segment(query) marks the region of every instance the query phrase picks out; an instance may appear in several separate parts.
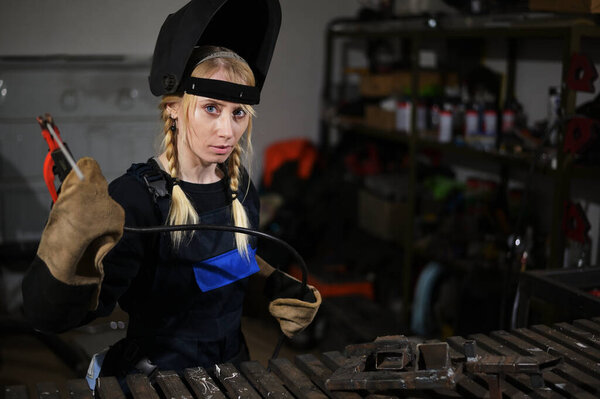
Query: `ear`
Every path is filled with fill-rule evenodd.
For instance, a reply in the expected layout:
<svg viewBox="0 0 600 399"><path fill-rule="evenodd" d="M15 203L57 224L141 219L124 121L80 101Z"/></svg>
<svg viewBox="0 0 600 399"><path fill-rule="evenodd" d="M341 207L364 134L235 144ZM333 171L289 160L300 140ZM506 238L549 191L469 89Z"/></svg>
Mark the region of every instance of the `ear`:
<svg viewBox="0 0 600 399"><path fill-rule="evenodd" d="M168 103L166 106L166 110L169 114L172 119L176 119L178 118L178 114L180 107L180 102L171 102L173 103Z"/></svg>

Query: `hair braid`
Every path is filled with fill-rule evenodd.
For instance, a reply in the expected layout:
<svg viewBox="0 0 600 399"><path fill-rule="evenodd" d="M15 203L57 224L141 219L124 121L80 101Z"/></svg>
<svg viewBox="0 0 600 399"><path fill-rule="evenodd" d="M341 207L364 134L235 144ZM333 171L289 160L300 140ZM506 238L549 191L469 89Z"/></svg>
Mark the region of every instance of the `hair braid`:
<svg viewBox="0 0 600 399"><path fill-rule="evenodd" d="M178 174L177 159L177 149L173 131L171 129L169 125L165 130L164 145L165 149L165 153L168 163L168 172L170 176L176 179ZM170 123L176 123L172 118ZM170 124L167 121L166 124Z"/></svg>
<svg viewBox="0 0 600 399"><path fill-rule="evenodd" d="M229 158L228 163L229 185L232 195L232 212L234 225L240 227L249 228L249 223L247 215L243 206L238 196L241 159L241 151L239 142L234 148ZM235 233L236 243L238 250L238 252L247 258L248 256L248 235L241 233Z"/></svg>
<svg viewBox="0 0 600 399"><path fill-rule="evenodd" d="M167 224L171 225L188 224L196 224L200 221L198 214L186 195L178 184L173 184L171 196L171 204L167 220ZM172 131L171 126L177 122L164 114L163 119L165 120L164 133L165 133L163 143L168 164L168 172L175 182L178 177L177 148L175 139L178 130ZM193 232L185 231L172 231L171 236L175 248L179 247L186 235L192 236Z"/></svg>

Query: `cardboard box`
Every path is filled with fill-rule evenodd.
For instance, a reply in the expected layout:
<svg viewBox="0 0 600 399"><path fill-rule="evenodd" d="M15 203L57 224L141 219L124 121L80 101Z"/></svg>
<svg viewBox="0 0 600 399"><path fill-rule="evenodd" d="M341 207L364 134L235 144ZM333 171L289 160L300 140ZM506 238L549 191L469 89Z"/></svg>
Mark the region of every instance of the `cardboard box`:
<svg viewBox="0 0 600 399"><path fill-rule="evenodd" d="M382 74L369 74L361 77L360 92L363 97L385 97L396 94L403 94L410 91L412 83L412 71L397 71L397 72ZM419 91L442 85L443 79L441 72L431 70L421 70L419 73ZM456 85L458 81L458 76L454 73L450 73L446 75L446 84L451 85Z"/></svg>
<svg viewBox="0 0 600 399"><path fill-rule="evenodd" d="M400 79L406 79L403 73L388 73L384 74L372 74L366 75L361 78L360 89L360 94L365 97L385 97L397 93L396 89L397 81Z"/></svg>
<svg viewBox="0 0 600 399"><path fill-rule="evenodd" d="M405 229L405 223L407 212L407 206L405 202L397 202L384 199L377 196L365 189L361 189L359 193L358 206L358 221L359 227L375 237L379 238L383 240L397 243L402 242L403 236Z"/></svg>
<svg viewBox="0 0 600 399"><path fill-rule="evenodd" d="M380 130L394 130L396 127L396 113L382 109L381 107L374 105L367 105L365 109L365 125L372 128Z"/></svg>
<svg viewBox="0 0 600 399"><path fill-rule="evenodd" d="M567 13L600 13L600 0L529 0L529 8L533 11L547 11Z"/></svg>

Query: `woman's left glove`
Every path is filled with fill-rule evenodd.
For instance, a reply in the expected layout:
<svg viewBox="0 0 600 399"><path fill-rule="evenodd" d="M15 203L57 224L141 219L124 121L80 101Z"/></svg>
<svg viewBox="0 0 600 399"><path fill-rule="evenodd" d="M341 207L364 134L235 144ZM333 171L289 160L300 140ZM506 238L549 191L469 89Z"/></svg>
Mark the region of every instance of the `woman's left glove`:
<svg viewBox="0 0 600 399"><path fill-rule="evenodd" d="M306 328L313 320L321 304L321 296L318 290L312 286L308 285L306 290L301 299L298 299L301 288L301 282L277 269L270 274L265 284L265 294L270 301L269 306L269 310L272 316L276 318L280 325L281 330L287 337L291 338Z"/></svg>
<svg viewBox="0 0 600 399"><path fill-rule="evenodd" d="M124 219L124 209L108 195L108 186L97 162L91 158L81 158L77 164L85 176L81 181L72 170L63 183L60 194L50 213L48 221L43 232L37 253L38 257L45 263L54 278L69 285L98 284L98 295L103 276L103 268L102 261L104 257L120 239L123 233ZM89 306L93 309L97 306L97 294Z"/></svg>

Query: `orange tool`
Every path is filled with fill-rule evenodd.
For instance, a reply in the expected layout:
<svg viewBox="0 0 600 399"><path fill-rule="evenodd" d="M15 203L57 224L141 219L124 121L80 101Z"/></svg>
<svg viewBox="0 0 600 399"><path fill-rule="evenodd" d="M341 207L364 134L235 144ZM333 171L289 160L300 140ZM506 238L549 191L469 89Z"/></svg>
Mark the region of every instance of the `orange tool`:
<svg viewBox="0 0 600 399"><path fill-rule="evenodd" d="M61 183L65 179L69 172L73 169L81 181L84 177L83 174L76 164L71 153L61 139L59 130L54 123L52 116L47 113L43 116L39 116L36 118L42 130L42 135L48 144L49 150L46 156L43 169L44 179L53 201L56 202L58 195L55 185L55 177L58 177Z"/></svg>

